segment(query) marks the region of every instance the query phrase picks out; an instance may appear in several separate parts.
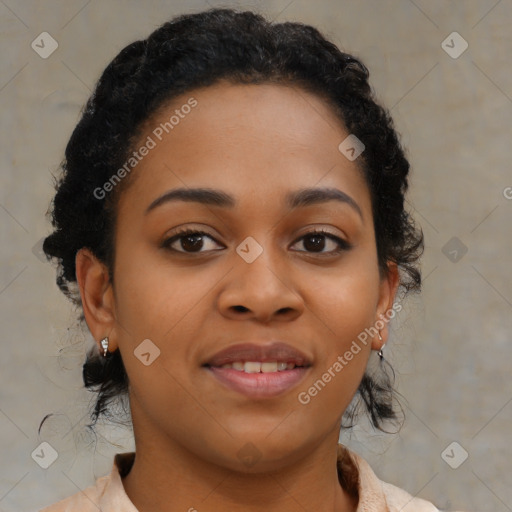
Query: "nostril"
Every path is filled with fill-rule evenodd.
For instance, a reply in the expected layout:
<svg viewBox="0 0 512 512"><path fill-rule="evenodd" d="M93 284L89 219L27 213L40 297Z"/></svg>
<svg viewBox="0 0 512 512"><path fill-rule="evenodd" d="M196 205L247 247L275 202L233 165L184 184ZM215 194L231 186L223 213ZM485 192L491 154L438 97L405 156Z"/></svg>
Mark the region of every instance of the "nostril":
<svg viewBox="0 0 512 512"><path fill-rule="evenodd" d="M243 312L248 311L248 308L244 307L246 306L239 305L237 306L233 306L233 310L234 309L237 311Z"/></svg>

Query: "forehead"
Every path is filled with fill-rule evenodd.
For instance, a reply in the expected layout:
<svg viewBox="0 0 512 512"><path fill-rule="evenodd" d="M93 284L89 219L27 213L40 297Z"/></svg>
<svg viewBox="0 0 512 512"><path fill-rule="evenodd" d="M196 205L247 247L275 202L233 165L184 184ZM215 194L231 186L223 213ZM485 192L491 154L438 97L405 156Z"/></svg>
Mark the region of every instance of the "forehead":
<svg viewBox="0 0 512 512"><path fill-rule="evenodd" d="M143 157L134 172L134 183L140 197L147 196L146 201L152 202L151 195L173 187L202 186L228 189L232 195L256 198L260 201L275 200L275 195L297 188L319 186L341 188L352 195L368 195L362 172L356 162L349 161L337 148L349 134L328 103L316 95L294 86L275 84L233 84L221 82L211 86L193 90L174 99L160 108L144 125L137 147L151 140L152 149Z"/></svg>

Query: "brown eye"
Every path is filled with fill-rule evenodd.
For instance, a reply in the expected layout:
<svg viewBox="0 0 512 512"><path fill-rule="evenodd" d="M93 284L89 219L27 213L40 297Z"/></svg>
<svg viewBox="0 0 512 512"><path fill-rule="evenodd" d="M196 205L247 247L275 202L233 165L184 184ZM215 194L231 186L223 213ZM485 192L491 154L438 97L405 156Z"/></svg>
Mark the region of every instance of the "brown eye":
<svg viewBox="0 0 512 512"><path fill-rule="evenodd" d="M353 246L344 240L324 230L316 230L308 233L304 235L295 242L302 241L306 251L299 251L302 252L308 252L330 254L335 254L345 250L348 250ZM331 246L334 245L334 249L325 251L324 250L328 244L329 241Z"/></svg>
<svg viewBox="0 0 512 512"><path fill-rule="evenodd" d="M208 233L191 229L186 229L179 232L163 242L162 247L178 252L187 253L194 253L207 252L201 250L204 246L205 242L205 238L215 241ZM181 249L173 247L173 245L178 245Z"/></svg>

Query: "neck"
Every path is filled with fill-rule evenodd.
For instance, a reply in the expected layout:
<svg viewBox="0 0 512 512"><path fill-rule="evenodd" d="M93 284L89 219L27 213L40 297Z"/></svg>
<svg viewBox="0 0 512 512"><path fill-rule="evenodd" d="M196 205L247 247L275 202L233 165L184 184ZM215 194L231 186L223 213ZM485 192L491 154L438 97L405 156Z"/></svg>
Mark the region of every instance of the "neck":
<svg viewBox="0 0 512 512"><path fill-rule="evenodd" d="M233 471L207 461L191 453L183 447L171 442L168 437L153 435L136 440L136 457L131 471L123 479L123 485L128 496L139 512L172 512L218 510L229 512L243 510L249 512L294 512L306 510L321 510L339 512L356 512L357 501L342 488L339 482L336 462L337 454L337 436L331 436L289 465L271 472L255 473L243 473Z"/></svg>

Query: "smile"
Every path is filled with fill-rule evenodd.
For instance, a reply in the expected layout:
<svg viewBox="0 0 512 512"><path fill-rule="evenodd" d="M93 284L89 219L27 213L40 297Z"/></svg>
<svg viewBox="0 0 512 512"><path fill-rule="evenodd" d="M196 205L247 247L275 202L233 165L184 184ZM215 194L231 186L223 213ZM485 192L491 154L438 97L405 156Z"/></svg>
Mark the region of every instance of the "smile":
<svg viewBox="0 0 512 512"><path fill-rule="evenodd" d="M268 373L279 372L287 370L291 370L296 367L295 363L277 362L278 361L268 362L256 362L246 361L248 362L237 361L239 362L227 363L221 366L221 368L232 368L238 371L243 371L247 373Z"/></svg>
<svg viewBox="0 0 512 512"><path fill-rule="evenodd" d="M290 391L304 379L311 366L311 360L305 355L290 345L280 342L262 345L253 343L241 344L228 347L218 353L203 364L216 381L226 388L254 399L269 398L275 397Z"/></svg>

